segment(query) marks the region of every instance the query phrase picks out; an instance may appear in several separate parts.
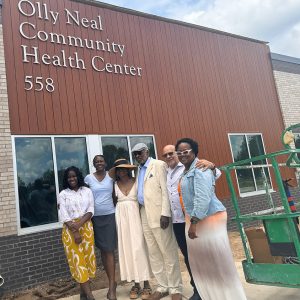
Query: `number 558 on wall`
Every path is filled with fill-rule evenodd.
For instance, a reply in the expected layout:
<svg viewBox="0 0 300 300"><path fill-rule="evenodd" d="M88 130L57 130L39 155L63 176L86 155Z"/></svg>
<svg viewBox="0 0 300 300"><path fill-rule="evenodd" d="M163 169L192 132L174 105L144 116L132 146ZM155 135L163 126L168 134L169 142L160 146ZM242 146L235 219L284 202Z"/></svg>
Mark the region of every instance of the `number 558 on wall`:
<svg viewBox="0 0 300 300"><path fill-rule="evenodd" d="M27 75L26 77L25 75L24 85L25 83L24 89L28 91L33 90L40 92L41 91L45 90L50 93L52 93L55 89L54 84L54 80L51 78L36 77Z"/></svg>

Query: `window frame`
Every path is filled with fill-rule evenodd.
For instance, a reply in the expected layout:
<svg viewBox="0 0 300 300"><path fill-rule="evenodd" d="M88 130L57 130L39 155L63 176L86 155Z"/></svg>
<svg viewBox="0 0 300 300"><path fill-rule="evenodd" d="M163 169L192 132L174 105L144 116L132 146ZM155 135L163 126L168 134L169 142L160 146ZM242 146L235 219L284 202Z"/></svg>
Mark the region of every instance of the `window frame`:
<svg viewBox="0 0 300 300"><path fill-rule="evenodd" d="M26 228L21 228L20 223L19 197L18 189L17 168L17 162L15 142L15 138L50 138L51 142L51 146L52 154L54 175L56 192L56 199L59 194L59 187L57 167L56 152L55 145L54 141L56 137L67 138L85 138L86 142L87 152L88 158L89 160L88 145L86 135L11 135L12 142L13 164L14 178L15 196L16 204L17 226L17 235L23 235L40 232L56 229L62 228L62 224L59 221L47 224L34 226Z"/></svg>
<svg viewBox="0 0 300 300"><path fill-rule="evenodd" d="M35 233L62 228L62 224L58 221L53 223L41 225L34 226L25 228L21 228L20 221L20 217L18 183L17 162L16 155L15 138L51 138L51 145L52 155L54 167L54 174L56 193L57 198L59 194L59 187L57 167L57 162L55 144L55 138L85 138L86 142L87 153L89 169L89 173L96 171L93 166L92 160L95 155L99 154L103 154L103 149L101 139L101 137L126 137L128 146L130 159L132 164L133 159L130 149L131 151L130 137L152 137L154 145L154 151L157 158L157 153L156 142L154 134L133 134L99 135L95 134L87 135L83 134L73 135L54 135L47 134L43 135L11 135L12 147L13 162L14 184L16 212L17 232L18 236Z"/></svg>
<svg viewBox="0 0 300 300"><path fill-rule="evenodd" d="M87 139L92 146L93 147L88 147L88 151L89 161L90 172L95 172L95 169L92 162L93 157L98 154L102 155L103 153L102 141L101 138L104 137L108 137L106 138L113 137L126 137L127 139L127 143L129 151L130 162L131 164L133 163L133 159L131 151L130 152L131 148L130 137L152 137L154 145L154 149L156 157L157 158L158 157L157 152L156 142L154 134L114 134L106 135L100 134L102 135L87 135ZM99 145L99 148L94 146L95 144ZM101 150L96 150L96 149L100 149Z"/></svg>
<svg viewBox="0 0 300 300"><path fill-rule="evenodd" d="M294 139L293 144L294 142L294 148L296 149L300 149L300 144L298 148L296 144L296 139L299 139L300 141L300 133L299 132L295 132L297 133L294 133ZM300 160L300 154L298 152L297 156L299 157Z"/></svg>
<svg viewBox="0 0 300 300"><path fill-rule="evenodd" d="M261 138L262 143L264 152L265 155L266 153L265 145L262 133L253 133L249 132L251 133L228 133L228 138L232 159L233 163L234 161L234 156L232 147L230 139L230 136L242 135L246 137L246 142L248 153L250 158L252 158L251 153L249 148L247 136L252 135L259 135ZM265 194L267 192L264 190L257 190L256 178L255 177L254 170L255 169L251 168L253 178L256 191L242 193L240 190L238 178L236 170L235 171L235 176L239 194L241 198L248 197ZM270 169L269 167L265 167L268 168L270 179L270 186L271 184L270 192L274 192L271 174ZM267 164L269 164L267 158L266 160Z"/></svg>

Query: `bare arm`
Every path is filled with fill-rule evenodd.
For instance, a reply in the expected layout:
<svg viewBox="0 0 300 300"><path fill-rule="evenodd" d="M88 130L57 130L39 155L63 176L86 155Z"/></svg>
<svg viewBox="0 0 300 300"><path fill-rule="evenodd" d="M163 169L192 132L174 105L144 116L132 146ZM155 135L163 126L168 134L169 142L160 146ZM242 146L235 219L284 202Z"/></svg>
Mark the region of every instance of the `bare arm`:
<svg viewBox="0 0 300 300"><path fill-rule="evenodd" d="M219 179L219 178L221 175L222 174L220 170L217 168L216 167L214 163L206 160L205 159L201 159L196 162L196 165L195 165L197 169L202 169L204 171L208 169L210 169L212 170L216 180Z"/></svg>
<svg viewBox="0 0 300 300"><path fill-rule="evenodd" d="M208 169L214 170L215 168L215 164L209 161L204 159L201 159L197 161L195 166L199 169L203 169L203 171L207 170Z"/></svg>

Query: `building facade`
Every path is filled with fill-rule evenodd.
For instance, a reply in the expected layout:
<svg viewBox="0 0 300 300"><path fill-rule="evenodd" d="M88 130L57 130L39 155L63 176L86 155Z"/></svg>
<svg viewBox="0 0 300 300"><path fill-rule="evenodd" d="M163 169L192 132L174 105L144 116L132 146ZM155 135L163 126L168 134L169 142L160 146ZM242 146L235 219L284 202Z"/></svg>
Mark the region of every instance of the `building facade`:
<svg viewBox="0 0 300 300"><path fill-rule="evenodd" d="M68 271L60 239L61 225L58 221L56 199L61 187L62 173L67 166L77 165L85 175L93 171L92 160L95 154L104 153L109 167L116 158L124 157L134 162L130 151L137 142L147 142L153 157L159 157L164 145L174 143L181 137L192 137L200 142L200 155L219 165L282 149L280 135L284 126L272 71L269 48L264 42L117 7L94 1L51 0L4 0L2 6L2 19L0 45L0 168L0 201L2 208L0 212L0 273L5 279L5 290L16 290L67 275ZM272 190L276 188L271 170L266 169L240 170L234 175L242 209L246 212L267 208L264 198L265 181ZM218 196L223 200L229 211L233 215L225 178L221 178L217 185ZM286 171L285 176L293 173Z"/></svg>
<svg viewBox="0 0 300 300"><path fill-rule="evenodd" d="M300 122L300 58L291 57L274 53L271 53L272 62L274 75L276 84L285 127L288 127L292 125Z"/></svg>
<svg viewBox="0 0 300 300"><path fill-rule="evenodd" d="M272 62L274 75L281 109L284 122L286 128L292 125L300 123L300 59L298 58L282 55L274 53L271 53ZM294 147L300 150L300 133L298 129L298 132L294 132ZM299 172L299 168L296 173L296 177L299 185L300 179Z"/></svg>

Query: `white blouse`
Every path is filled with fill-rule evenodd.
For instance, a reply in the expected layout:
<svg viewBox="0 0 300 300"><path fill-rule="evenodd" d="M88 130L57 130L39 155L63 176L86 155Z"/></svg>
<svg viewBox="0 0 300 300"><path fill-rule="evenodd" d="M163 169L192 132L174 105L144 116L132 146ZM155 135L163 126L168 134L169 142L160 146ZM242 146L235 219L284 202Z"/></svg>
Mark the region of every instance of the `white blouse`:
<svg viewBox="0 0 300 300"><path fill-rule="evenodd" d="M61 192L58 197L59 209L59 221L63 223L79 218L86 214L87 212L91 212L94 216L94 200L92 192L89 188L85 187L81 187L77 192L68 188L62 191Z"/></svg>

